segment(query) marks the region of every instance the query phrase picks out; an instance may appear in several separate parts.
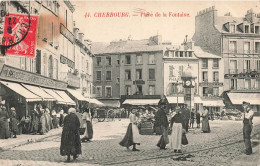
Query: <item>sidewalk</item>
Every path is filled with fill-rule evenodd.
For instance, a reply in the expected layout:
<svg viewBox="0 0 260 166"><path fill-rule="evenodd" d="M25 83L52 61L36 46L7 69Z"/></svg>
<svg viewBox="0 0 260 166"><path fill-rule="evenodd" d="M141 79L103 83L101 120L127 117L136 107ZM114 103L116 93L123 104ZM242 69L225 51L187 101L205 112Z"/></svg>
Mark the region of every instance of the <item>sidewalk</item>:
<svg viewBox="0 0 260 166"><path fill-rule="evenodd" d="M49 131L49 132L44 135L35 135L27 134L17 135L17 138L0 139L0 151L5 150L7 150L24 144L38 141L38 140L46 138L52 136L56 135L61 134L62 130L62 129L60 126L59 128L53 129Z"/></svg>

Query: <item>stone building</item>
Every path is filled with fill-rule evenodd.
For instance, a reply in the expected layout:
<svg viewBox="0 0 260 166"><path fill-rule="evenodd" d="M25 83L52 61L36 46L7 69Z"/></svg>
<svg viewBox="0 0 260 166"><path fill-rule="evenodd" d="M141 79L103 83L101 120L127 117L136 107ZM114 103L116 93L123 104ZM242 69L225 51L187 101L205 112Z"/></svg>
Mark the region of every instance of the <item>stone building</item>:
<svg viewBox="0 0 260 166"><path fill-rule="evenodd" d="M119 101L121 98L121 104L142 105L142 99L152 99L151 102L157 101L157 103L149 103L157 105L160 97L163 93L163 52L165 48L169 43L163 43L161 37L162 36L153 36L148 39L140 40L123 40L112 42L108 45L104 45L100 43L93 43L93 54L95 54L94 67L94 84L95 84L97 93L102 101L107 102L104 100L114 99ZM128 100L132 98L131 102L127 104ZM140 98L137 100L133 99Z"/></svg>
<svg viewBox="0 0 260 166"><path fill-rule="evenodd" d="M76 44L77 38L76 40L73 31L74 26L73 21L73 14L75 10L70 1L5 1L1 3L1 7L8 13L22 14L25 15L38 16L38 21L36 41L36 49L34 57L27 57L19 55L13 55L9 54L5 56L0 56L0 64L1 70L0 79L1 85L0 92L1 100L6 100L7 107L14 106L21 112L21 116L28 115L36 103L43 103L50 108L58 106L62 106L66 107L76 105L79 103L70 96L69 90L73 92L75 99L80 98L83 102L88 100L82 95L86 90L89 83L90 87L92 83L92 70L86 71L88 67L79 67L74 60L82 57L82 51L85 55L84 61L89 61L89 68L92 68L92 57L89 45L85 47L84 41ZM82 68L79 74L76 72L78 68ZM81 54L75 51L82 48ZM77 88L80 93L74 93ZM86 97L90 97L90 93L87 94ZM84 80L80 78L81 74ZM88 79L86 76L88 72Z"/></svg>
<svg viewBox="0 0 260 166"><path fill-rule="evenodd" d="M260 24L260 14L256 14L253 10L248 10L244 17L233 17L231 13L228 13L223 16L218 16L217 11L214 6L199 12L198 13L195 19L195 33L192 39L195 41L195 45L200 46L204 51L212 53L219 56L223 59L224 76L224 92L222 96L226 98L225 103L227 107L240 106L245 99L253 105L254 110L259 110L260 84L259 73L260 75L260 30L259 32Z"/></svg>

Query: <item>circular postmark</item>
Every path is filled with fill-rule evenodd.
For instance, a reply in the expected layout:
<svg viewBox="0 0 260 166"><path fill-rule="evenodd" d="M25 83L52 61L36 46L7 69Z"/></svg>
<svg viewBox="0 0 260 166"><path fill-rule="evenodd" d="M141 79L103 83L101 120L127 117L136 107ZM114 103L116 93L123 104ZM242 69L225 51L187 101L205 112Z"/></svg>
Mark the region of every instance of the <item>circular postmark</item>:
<svg viewBox="0 0 260 166"><path fill-rule="evenodd" d="M6 10L7 6L6 1L2 1L0 4L1 10L1 18L0 18L2 26L1 27L1 33L2 37L0 38L1 42L0 46L2 55L5 55L8 50L12 47L16 47L12 49L15 51L19 51L15 49L26 49L26 45L23 41L26 37L29 32L31 25L31 18L30 13L23 5L19 4L19 2L15 4L20 11L26 14L12 14L10 13ZM8 2L11 3L13 2Z"/></svg>

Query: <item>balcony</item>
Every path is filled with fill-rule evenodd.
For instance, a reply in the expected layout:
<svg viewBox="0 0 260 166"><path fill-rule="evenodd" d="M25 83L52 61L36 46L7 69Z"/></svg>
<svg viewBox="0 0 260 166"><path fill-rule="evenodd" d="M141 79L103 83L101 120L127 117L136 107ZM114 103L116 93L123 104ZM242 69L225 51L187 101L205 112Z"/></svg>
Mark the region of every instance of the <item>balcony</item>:
<svg viewBox="0 0 260 166"><path fill-rule="evenodd" d="M252 69L243 69L244 74L245 73L249 73L252 72Z"/></svg>
<svg viewBox="0 0 260 166"><path fill-rule="evenodd" d="M238 69L229 69L229 74L238 74Z"/></svg>

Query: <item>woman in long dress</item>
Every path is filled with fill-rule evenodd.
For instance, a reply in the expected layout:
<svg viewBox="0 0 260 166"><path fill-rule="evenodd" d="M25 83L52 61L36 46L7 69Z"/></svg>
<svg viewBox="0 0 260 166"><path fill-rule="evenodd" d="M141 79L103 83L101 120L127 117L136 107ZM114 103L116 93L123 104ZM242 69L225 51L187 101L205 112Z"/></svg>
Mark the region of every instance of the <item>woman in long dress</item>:
<svg viewBox="0 0 260 166"><path fill-rule="evenodd" d="M8 122L9 116L7 112L5 107L4 106L2 107L1 105L0 112L0 139L6 139L10 137L9 128Z"/></svg>
<svg viewBox="0 0 260 166"><path fill-rule="evenodd" d="M86 142L93 138L93 128L91 122L91 115L89 111L89 109L85 109L82 117L83 121L83 125L85 128L84 137L83 135L82 142Z"/></svg>
<svg viewBox="0 0 260 166"><path fill-rule="evenodd" d="M136 110L132 110L132 111L129 116L130 122L128 126L127 131L123 139L119 144L122 146L127 147L125 148L129 149L129 147L133 145L133 149L131 150L135 151L139 151L140 150L136 149L136 145L140 145L140 136L139 131L137 127L137 118L135 114L136 112Z"/></svg>
<svg viewBox="0 0 260 166"><path fill-rule="evenodd" d="M32 134L37 134L39 126L39 119L40 109L35 103L34 108L31 113L31 119L32 117L31 122L31 127L30 132L34 133Z"/></svg>
<svg viewBox="0 0 260 166"><path fill-rule="evenodd" d="M16 111L14 107L13 107L10 109L11 111L10 125L11 131L12 131L14 136L13 137L13 138L17 138L17 136L16 136L19 130L18 127L19 122L16 117Z"/></svg>
<svg viewBox="0 0 260 166"><path fill-rule="evenodd" d="M79 129L80 127L80 122L78 117L77 117L75 108L70 108L68 111L69 114L64 118L64 125L61 138L60 154L63 156L67 155L67 162L71 161L70 160L70 156L72 155L74 161L78 156L78 155L82 153L81 150L81 145Z"/></svg>
<svg viewBox="0 0 260 166"><path fill-rule="evenodd" d="M208 117L209 116L208 109L205 107L203 107L203 110L201 115L202 117L202 131L205 133L209 133L210 131L210 129Z"/></svg>
<svg viewBox="0 0 260 166"><path fill-rule="evenodd" d="M175 150L173 151L176 152L181 153L182 145L182 125L183 121L180 109L176 109L176 114L171 118L171 122L170 127L172 131L172 132L169 139L170 144L170 148Z"/></svg>

